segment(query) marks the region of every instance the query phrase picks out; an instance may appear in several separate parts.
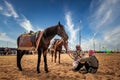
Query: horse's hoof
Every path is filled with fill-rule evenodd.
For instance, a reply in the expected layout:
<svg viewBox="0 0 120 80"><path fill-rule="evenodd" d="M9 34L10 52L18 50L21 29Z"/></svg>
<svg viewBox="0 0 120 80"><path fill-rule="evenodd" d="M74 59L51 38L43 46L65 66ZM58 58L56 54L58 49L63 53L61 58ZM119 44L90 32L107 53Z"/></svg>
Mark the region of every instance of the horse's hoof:
<svg viewBox="0 0 120 80"><path fill-rule="evenodd" d="M19 68L19 71L22 71L22 68Z"/></svg>
<svg viewBox="0 0 120 80"><path fill-rule="evenodd" d="M22 71L22 69L19 69L19 71Z"/></svg>
<svg viewBox="0 0 120 80"><path fill-rule="evenodd" d="M18 69L21 71L22 71L22 69Z"/></svg>
<svg viewBox="0 0 120 80"><path fill-rule="evenodd" d="M45 72L48 73L49 72L48 69L45 69Z"/></svg>
<svg viewBox="0 0 120 80"><path fill-rule="evenodd" d="M41 71L37 71L38 75L40 72Z"/></svg>
<svg viewBox="0 0 120 80"><path fill-rule="evenodd" d="M50 71L47 70L44 72L48 73Z"/></svg>

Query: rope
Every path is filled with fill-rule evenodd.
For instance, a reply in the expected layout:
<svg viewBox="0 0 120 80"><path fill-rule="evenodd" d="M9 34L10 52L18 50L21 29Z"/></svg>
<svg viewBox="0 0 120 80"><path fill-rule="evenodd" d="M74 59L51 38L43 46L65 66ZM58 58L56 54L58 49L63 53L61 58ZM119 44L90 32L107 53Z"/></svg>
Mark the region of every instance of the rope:
<svg viewBox="0 0 120 80"><path fill-rule="evenodd" d="M83 54L83 51L78 52L76 51L71 52L73 51L67 51L69 56L70 56L71 59L75 60L75 57L77 57L77 59L80 58L82 58L81 54Z"/></svg>

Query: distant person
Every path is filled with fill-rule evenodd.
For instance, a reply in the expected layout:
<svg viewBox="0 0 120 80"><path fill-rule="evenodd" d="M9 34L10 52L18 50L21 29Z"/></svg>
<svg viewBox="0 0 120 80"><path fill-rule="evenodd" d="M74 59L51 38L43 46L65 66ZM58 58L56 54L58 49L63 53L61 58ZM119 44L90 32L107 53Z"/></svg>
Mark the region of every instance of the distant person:
<svg viewBox="0 0 120 80"><path fill-rule="evenodd" d="M76 60L76 61L73 62L73 71L79 71L81 73L96 73L98 68L99 63L98 62L97 58L95 57L94 52L93 50L90 50L88 51L89 57L85 58L81 58Z"/></svg>

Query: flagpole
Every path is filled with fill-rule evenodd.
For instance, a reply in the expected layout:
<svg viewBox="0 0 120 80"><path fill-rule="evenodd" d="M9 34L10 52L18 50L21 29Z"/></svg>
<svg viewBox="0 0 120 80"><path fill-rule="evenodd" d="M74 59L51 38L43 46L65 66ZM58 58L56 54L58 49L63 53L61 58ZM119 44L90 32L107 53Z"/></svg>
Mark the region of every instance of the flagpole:
<svg viewBox="0 0 120 80"><path fill-rule="evenodd" d="M79 44L81 47L81 21L79 20L80 25L79 28Z"/></svg>

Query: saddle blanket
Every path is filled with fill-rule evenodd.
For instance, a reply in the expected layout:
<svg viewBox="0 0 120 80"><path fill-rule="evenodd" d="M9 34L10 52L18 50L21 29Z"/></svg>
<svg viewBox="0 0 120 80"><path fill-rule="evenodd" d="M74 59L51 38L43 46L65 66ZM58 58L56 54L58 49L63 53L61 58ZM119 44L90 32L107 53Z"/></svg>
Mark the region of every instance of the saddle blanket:
<svg viewBox="0 0 120 80"><path fill-rule="evenodd" d="M27 33L29 34L22 34L19 38L18 45L18 49L21 50L35 50L38 46L42 36L42 31L38 31L38 32L31 34Z"/></svg>

